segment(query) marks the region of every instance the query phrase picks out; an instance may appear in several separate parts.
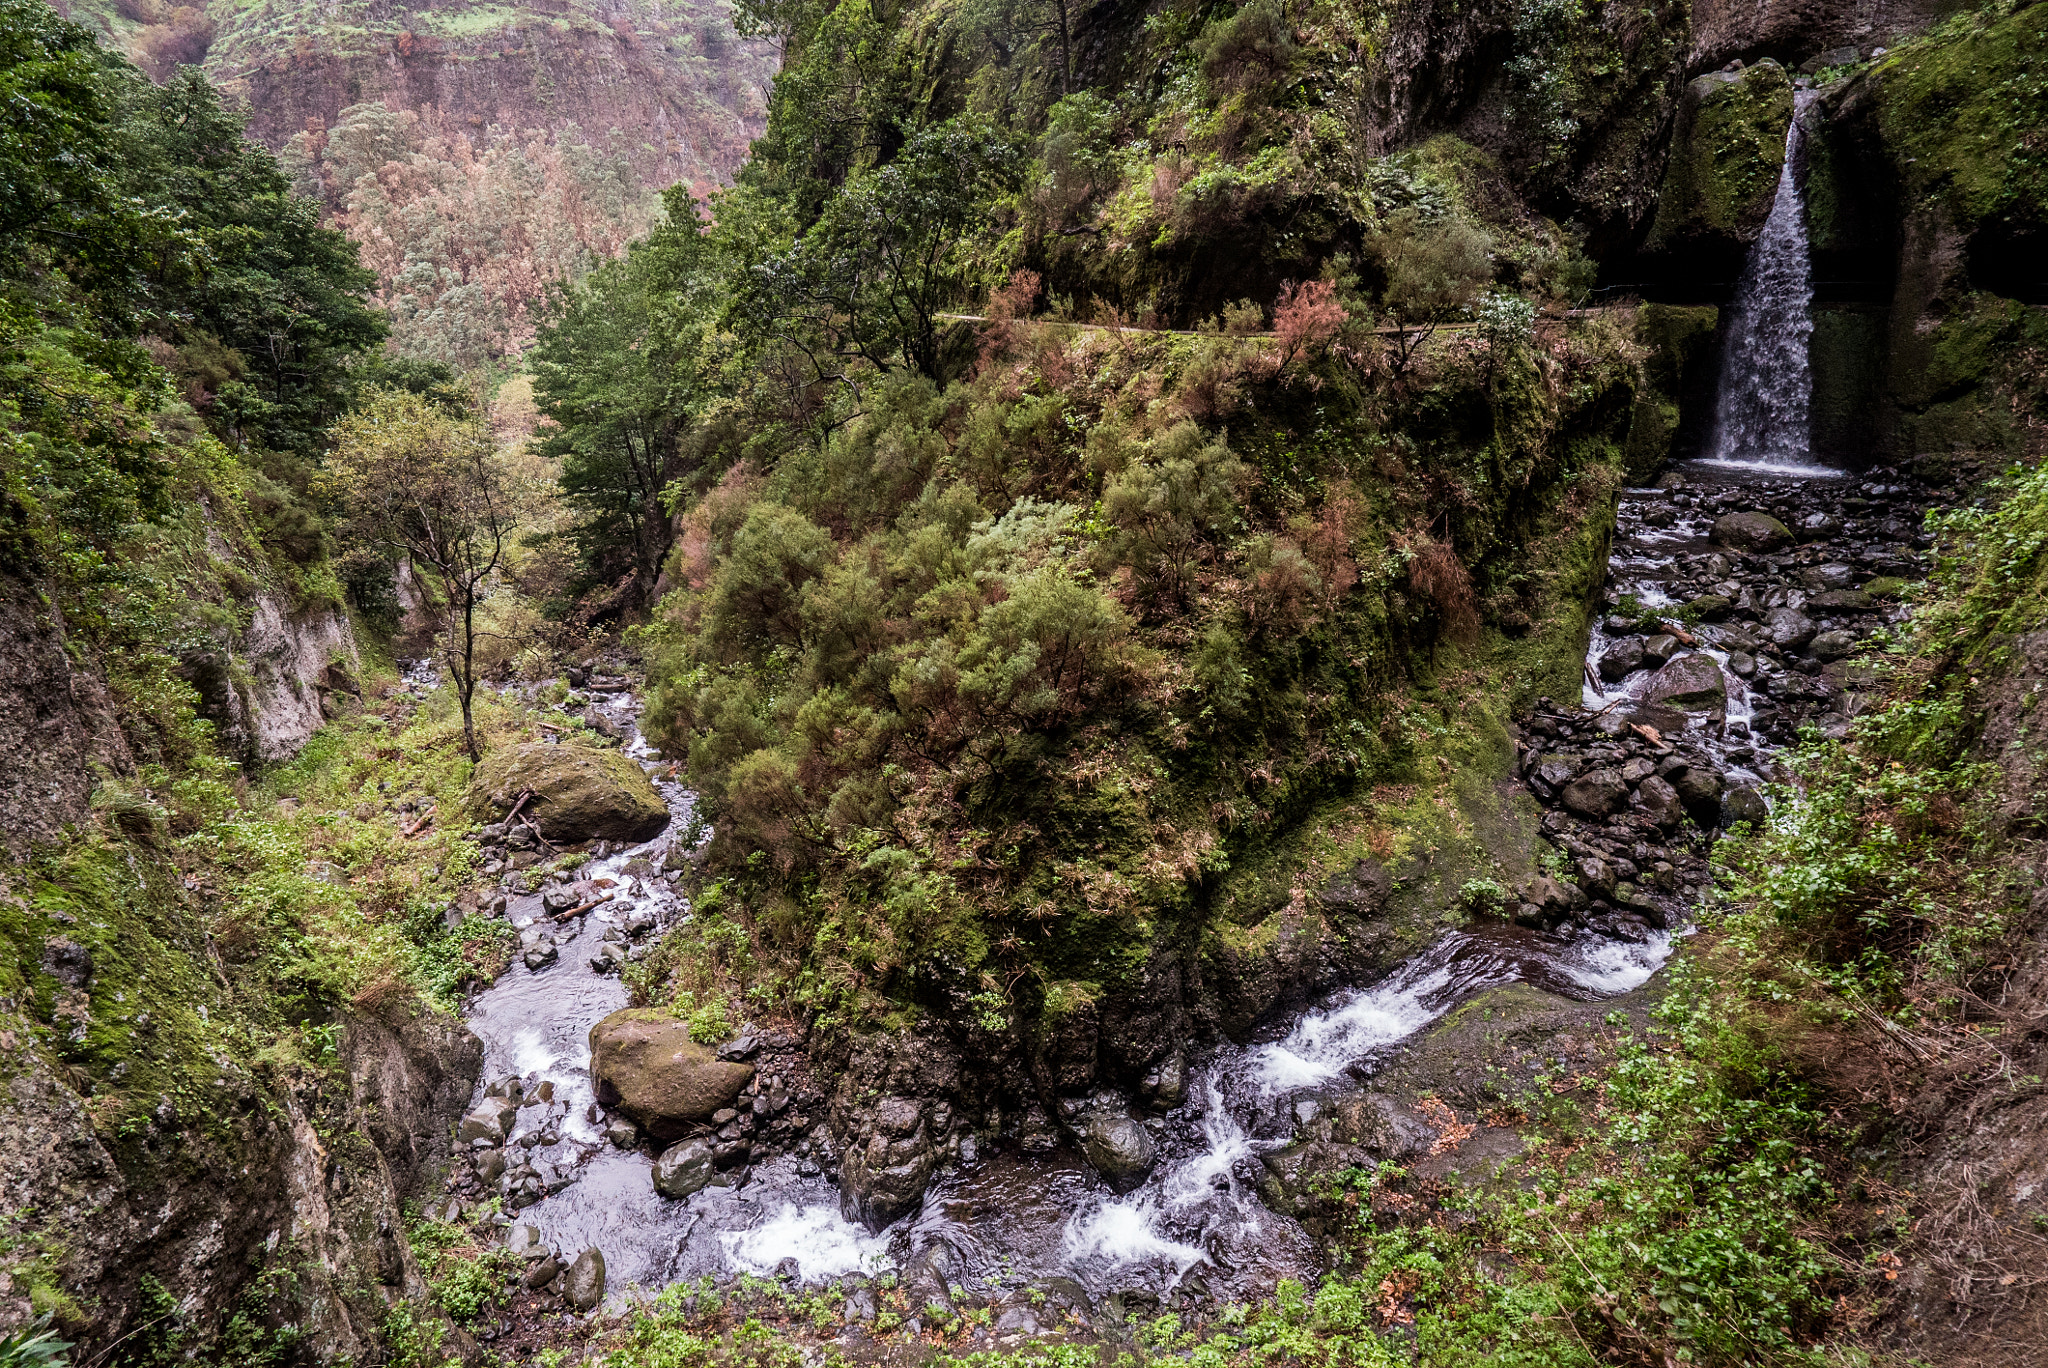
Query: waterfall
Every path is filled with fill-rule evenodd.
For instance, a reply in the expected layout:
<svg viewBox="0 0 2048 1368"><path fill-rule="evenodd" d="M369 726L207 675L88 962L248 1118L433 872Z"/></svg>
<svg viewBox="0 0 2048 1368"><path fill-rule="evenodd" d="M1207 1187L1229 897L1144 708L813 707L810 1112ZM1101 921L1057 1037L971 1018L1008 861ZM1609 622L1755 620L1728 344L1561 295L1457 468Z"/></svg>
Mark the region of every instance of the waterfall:
<svg viewBox="0 0 2048 1368"><path fill-rule="evenodd" d="M1733 304L1719 388L1710 461L1719 464L1768 469L1811 469L1809 417L1812 383L1809 354L1812 288L1807 230L1798 173L1804 139L1803 119L1815 92L1795 91L1795 112L1788 129L1784 161L1770 213L1746 263Z"/></svg>

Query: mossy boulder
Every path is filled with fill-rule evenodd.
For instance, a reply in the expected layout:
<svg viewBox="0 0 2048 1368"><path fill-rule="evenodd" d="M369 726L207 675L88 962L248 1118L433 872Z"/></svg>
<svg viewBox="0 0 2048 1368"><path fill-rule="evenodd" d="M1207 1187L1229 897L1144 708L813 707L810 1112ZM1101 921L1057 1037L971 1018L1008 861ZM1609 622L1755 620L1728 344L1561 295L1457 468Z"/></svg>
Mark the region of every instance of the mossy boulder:
<svg viewBox="0 0 2048 1368"><path fill-rule="evenodd" d="M1779 64L1767 59L1739 71L1709 73L1689 83L1680 101L1672 149L1646 249L1660 254L1708 246L1724 252L1743 249L1755 239L1769 213L1784 162L1786 138L1794 108L1792 80Z"/></svg>
<svg viewBox="0 0 2048 1368"><path fill-rule="evenodd" d="M665 1011L647 1008L627 1008L607 1016L590 1029L591 1070L600 1104L619 1109L657 1139L673 1140L733 1102L754 1075L752 1065L718 1059L712 1050L692 1039L687 1023Z"/></svg>
<svg viewBox="0 0 2048 1368"><path fill-rule="evenodd" d="M664 802L639 766L621 753L577 745L533 743L493 751L477 765L470 784L470 805L485 821L504 817L529 790L532 795L522 810L550 841L567 843L598 839L642 842L662 832L671 817Z"/></svg>

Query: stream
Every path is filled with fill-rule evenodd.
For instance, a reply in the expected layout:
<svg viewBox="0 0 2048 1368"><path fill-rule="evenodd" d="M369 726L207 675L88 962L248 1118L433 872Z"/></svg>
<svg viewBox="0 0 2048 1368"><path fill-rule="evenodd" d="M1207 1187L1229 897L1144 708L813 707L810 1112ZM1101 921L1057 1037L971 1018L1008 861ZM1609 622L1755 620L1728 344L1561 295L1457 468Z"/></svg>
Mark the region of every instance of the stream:
<svg viewBox="0 0 2048 1368"><path fill-rule="evenodd" d="M1645 983L1671 952L1674 930L1614 939L1577 925L1540 930L1494 921L1451 933L1371 986L1345 992L1243 1044L1223 1042L1192 1073L1184 1106L1149 1121L1160 1159L1139 1188L1119 1196L1073 1151L966 1150L934 1180L919 1210L876 1235L841 1216L838 1190L807 1144L679 1201L656 1194L645 1154L609 1144L588 1071L588 1028L628 1000L618 975L591 967L593 958L641 953L656 933L687 926L691 908L664 869L692 819L691 794L674 782L638 733L636 697L622 688L585 695L652 775L674 818L659 838L631 849L603 849L576 877L610 882L613 900L553 930L541 893L509 897L504 913L531 945L553 944L553 962L519 961L471 1003L467 1018L485 1046L484 1088L517 1077L527 1098L505 1155L525 1155L525 1203L511 1217L558 1251L601 1248L613 1298L695 1277L777 1273L808 1283L926 1261L986 1296L1062 1282L1089 1301L1136 1289L1170 1304L1180 1295L1247 1296L1322 1268L1316 1241L1257 1197L1261 1155L1292 1142L1297 1121L1324 1090L1354 1089L1407 1041L1478 990L1521 981L1578 1001L1624 993ZM1853 687L1827 672L1818 644L1832 633L1854 639L1895 616L1853 583L1912 570L1911 532L1900 532L1925 496L1898 477L1870 480L1812 466L1807 454L1809 283L1797 161L1810 92L1801 91L1776 202L1730 311L1725 382L1710 448L1653 489L1624 492L1606 604L1651 611L1708 595L1732 605L1720 622L1701 622L1687 639L1718 664L1728 685L1723 707L1685 721L1687 743L1710 753L1730 784L1758 789L1774 777L1772 755L1801 721L1842 724L1854 706ZM1610 653L1639 649L1640 619L1609 613L1593 629L1580 718L1640 703L1661 661L1596 673ZM1716 520L1733 509L1779 509L1804 522L1801 546L1748 555L1715 542ZM1779 641L1770 628L1782 609L1808 626Z"/></svg>

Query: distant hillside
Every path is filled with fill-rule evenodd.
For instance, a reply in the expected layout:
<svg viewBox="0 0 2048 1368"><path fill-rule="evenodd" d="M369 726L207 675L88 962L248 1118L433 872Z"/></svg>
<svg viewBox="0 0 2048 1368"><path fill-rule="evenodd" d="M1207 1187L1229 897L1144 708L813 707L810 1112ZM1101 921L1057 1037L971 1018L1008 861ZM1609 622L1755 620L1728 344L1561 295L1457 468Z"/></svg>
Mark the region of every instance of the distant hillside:
<svg viewBox="0 0 2048 1368"><path fill-rule="evenodd" d="M95 25L158 81L194 63L246 114L248 136L283 155L301 190L319 197L379 274L378 300L393 310L398 350L469 365L517 350L531 337L533 308L550 281L573 277L647 229L660 213L656 192L680 183L700 195L730 180L764 126L767 92L779 59L773 45L736 36L726 0L596 0L512 5L366 0L215 0L206 6L175 6L159 0L73 0L70 16Z"/></svg>

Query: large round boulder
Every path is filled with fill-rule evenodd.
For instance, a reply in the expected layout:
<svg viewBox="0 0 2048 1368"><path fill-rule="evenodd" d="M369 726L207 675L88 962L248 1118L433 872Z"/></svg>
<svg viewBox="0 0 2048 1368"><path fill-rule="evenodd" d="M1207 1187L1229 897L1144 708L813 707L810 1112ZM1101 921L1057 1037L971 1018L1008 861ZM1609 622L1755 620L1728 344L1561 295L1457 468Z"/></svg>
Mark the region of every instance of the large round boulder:
<svg viewBox="0 0 2048 1368"><path fill-rule="evenodd" d="M707 1186L716 1175L714 1146L703 1138L676 1143L663 1152L653 1168L653 1183L656 1190L664 1196L677 1199L685 1198Z"/></svg>
<svg viewBox="0 0 2048 1368"><path fill-rule="evenodd" d="M1710 535L1714 544L1734 550L1755 553L1768 553L1783 550L1795 544L1795 537L1782 523L1768 514L1755 511L1728 513L1713 524Z"/></svg>
<svg viewBox="0 0 2048 1368"><path fill-rule="evenodd" d="M1144 1125L1138 1121L1121 1105L1097 1107L1085 1117L1079 1130L1083 1155L1116 1193L1127 1193L1141 1184L1154 1165L1157 1155L1156 1144Z"/></svg>
<svg viewBox="0 0 2048 1368"><path fill-rule="evenodd" d="M646 841L663 831L671 817L664 801L639 766L622 753L580 745L535 743L511 746L492 751L475 767L470 786L470 807L485 821L504 817L527 792L532 795L521 810L550 842L569 843L600 839L636 842Z"/></svg>
<svg viewBox="0 0 2048 1368"><path fill-rule="evenodd" d="M1675 657L1655 674L1645 687L1644 697L1651 702L1664 702L1689 711L1717 711L1725 707L1727 690L1726 680L1718 663L1702 651Z"/></svg>
<svg viewBox="0 0 2048 1368"><path fill-rule="evenodd" d="M754 1074L752 1065L719 1059L712 1050L692 1040L687 1023L660 1009L627 1008L605 1017L590 1029L591 1070L600 1104L622 1111L656 1139L679 1139L693 1124L709 1120L713 1113L731 1104Z"/></svg>

